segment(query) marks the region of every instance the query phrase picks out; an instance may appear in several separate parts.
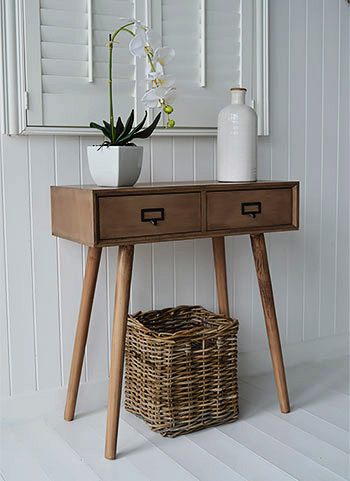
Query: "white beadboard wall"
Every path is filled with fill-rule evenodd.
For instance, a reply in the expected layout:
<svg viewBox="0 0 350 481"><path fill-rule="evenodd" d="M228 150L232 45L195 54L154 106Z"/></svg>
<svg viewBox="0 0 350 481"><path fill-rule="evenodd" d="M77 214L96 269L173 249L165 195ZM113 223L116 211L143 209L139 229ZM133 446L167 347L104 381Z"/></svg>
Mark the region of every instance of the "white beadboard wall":
<svg viewBox="0 0 350 481"><path fill-rule="evenodd" d="M301 183L301 231L267 235L271 269L282 341L285 346L297 346L294 352L301 352L305 341L316 341L312 345L315 350L337 336L342 337L349 329L349 105L350 73L349 56L350 6L343 0L270 0L270 137L259 139L259 179L298 179ZM8 397L61 387L67 384L87 248L51 236L49 185L90 183L85 146L97 142L95 137L50 136L10 137L2 136L1 141L0 255L1 263L0 294L0 339L1 395ZM183 303L202 304L211 309L216 309L215 284L210 240L161 243L136 247L130 310L157 308ZM143 144L145 149L142 181L206 180L215 178L215 137L154 137ZM242 353L266 350L265 329L248 236L226 239L231 310L240 321L240 347ZM116 263L116 248L104 249L87 348L83 379L88 382L106 379L108 372Z"/></svg>

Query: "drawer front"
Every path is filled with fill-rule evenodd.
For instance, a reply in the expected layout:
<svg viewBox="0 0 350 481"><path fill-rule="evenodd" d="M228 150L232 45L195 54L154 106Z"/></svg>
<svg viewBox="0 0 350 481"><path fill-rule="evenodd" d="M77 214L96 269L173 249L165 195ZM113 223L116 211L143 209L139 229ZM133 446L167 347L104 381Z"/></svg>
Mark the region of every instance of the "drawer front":
<svg viewBox="0 0 350 481"><path fill-rule="evenodd" d="M201 230L201 218L200 197L200 193L190 193L188 194L168 194L103 197L98 198L99 224L99 236L101 240L107 239L126 238L176 233L197 232Z"/></svg>
<svg viewBox="0 0 350 481"><path fill-rule="evenodd" d="M233 229L257 227L265 227L288 225L292 224L292 190L288 188L282 189L273 189L217 192L209 192L207 195L207 229L212 230Z"/></svg>

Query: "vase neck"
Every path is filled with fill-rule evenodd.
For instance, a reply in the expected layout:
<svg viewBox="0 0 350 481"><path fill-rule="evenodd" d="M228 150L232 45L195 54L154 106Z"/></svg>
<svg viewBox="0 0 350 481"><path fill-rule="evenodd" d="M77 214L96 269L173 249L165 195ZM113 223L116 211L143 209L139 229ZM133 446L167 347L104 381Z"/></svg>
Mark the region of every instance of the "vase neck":
<svg viewBox="0 0 350 481"><path fill-rule="evenodd" d="M241 105L245 104L246 89L231 89L231 103L234 104L241 104Z"/></svg>

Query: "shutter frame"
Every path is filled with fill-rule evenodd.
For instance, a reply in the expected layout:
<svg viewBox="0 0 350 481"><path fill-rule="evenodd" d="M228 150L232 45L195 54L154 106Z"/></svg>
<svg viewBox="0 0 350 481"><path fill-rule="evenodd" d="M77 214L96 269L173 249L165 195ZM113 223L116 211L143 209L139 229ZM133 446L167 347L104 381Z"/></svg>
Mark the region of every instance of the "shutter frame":
<svg viewBox="0 0 350 481"><path fill-rule="evenodd" d="M53 0L25 0L27 11L26 29L28 33L26 39L27 53L27 80L29 94L32 99L29 106L27 121L28 127L64 127L87 128L92 120L101 124L103 120L109 120L108 78L108 48L105 46L105 56L97 55L93 62L94 81L90 82L89 69L88 3L80 0L71 0L76 7L68 10L65 4L60 10L60 4ZM132 109L138 107L135 95L135 83L137 66L134 57L127 51L129 40L127 32L122 32L120 41L122 50L119 55L116 47L113 53L113 91L116 116L121 115L125 122ZM95 0L93 18L93 50L98 51L107 44L110 27L121 23L118 19L124 12L115 11L115 16L107 15L109 6L107 2L103 11L104 0ZM127 14L135 16L135 0L133 4L125 2L128 7ZM59 52L65 48L67 55L66 59ZM31 33L34 24L35 36ZM116 2L117 6L124 2Z"/></svg>
<svg viewBox="0 0 350 481"><path fill-rule="evenodd" d="M28 2L36 2L40 0L2 0L0 14L2 33L0 37L0 72L1 100L3 104L1 124L2 133L9 134L54 134L91 135L95 131L87 127L71 126L40 126L40 108L36 112L38 124L28 122L25 104L28 81L31 74L28 64L28 29L25 29L25 18L29 14L23 15ZM258 113L258 125L259 135L268 135L268 21L268 0L244 0L244 4L251 2L254 10L255 20L259 22L260 28L255 33L255 48L257 53L252 67L260 76L260 85L255 84L254 96ZM157 128L153 135L165 135L169 136L184 135L216 135L216 126L207 128L182 128L176 127L172 129ZM154 4L159 4L162 0L145 0L137 3L142 5L147 24L151 24L154 17ZM29 89L29 110L43 102L40 93L41 85L34 90ZM13 45L12 59L16 59L15 65L9 58L12 54L5 48L7 44ZM136 108L142 114L144 109L139 100ZM262 127L259 126L262 118ZM36 64L34 58L32 65Z"/></svg>

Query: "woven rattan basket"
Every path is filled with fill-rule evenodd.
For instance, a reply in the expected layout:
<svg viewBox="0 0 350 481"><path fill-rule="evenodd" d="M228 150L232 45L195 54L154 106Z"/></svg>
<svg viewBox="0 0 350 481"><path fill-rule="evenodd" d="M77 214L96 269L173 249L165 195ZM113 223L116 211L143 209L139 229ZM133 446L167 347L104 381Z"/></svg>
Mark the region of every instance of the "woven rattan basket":
<svg viewBox="0 0 350 481"><path fill-rule="evenodd" d="M172 437L206 427L234 421L238 416L237 351L237 343L238 321L211 313L200 306L181 306L146 313L139 312L128 318L128 325L126 346L125 393L125 409L143 418L150 428L164 436Z"/></svg>

